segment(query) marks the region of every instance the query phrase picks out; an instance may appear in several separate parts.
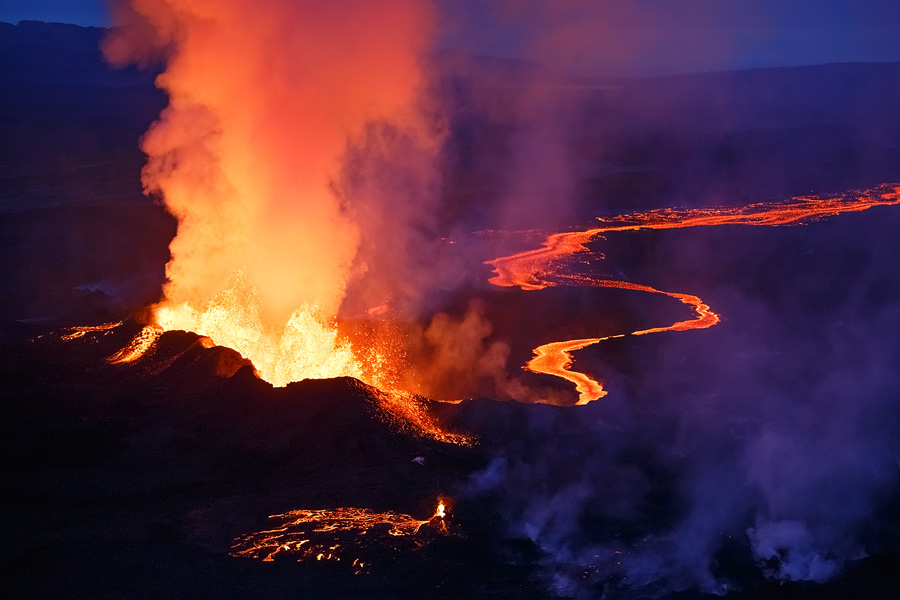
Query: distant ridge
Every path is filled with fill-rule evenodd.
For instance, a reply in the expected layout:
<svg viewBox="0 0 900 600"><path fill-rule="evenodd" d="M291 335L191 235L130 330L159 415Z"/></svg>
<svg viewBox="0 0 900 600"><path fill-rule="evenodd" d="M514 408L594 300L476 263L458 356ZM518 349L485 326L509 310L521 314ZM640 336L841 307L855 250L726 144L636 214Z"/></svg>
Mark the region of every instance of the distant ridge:
<svg viewBox="0 0 900 600"><path fill-rule="evenodd" d="M85 27L77 25L25 20L15 25L0 22L0 82L7 84L58 84L120 86L152 86L156 72L140 72L136 68L113 69L107 64L102 55L100 44L107 30L101 27Z"/></svg>

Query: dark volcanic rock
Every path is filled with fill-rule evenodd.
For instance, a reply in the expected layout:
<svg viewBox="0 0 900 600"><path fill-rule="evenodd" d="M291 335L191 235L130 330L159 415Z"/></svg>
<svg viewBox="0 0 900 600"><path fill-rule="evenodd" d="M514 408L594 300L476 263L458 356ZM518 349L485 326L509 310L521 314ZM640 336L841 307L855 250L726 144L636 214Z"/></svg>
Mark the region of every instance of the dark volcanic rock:
<svg viewBox="0 0 900 600"><path fill-rule="evenodd" d="M196 335L180 332L165 334L154 355L129 365L107 365L104 359L140 329L135 323L65 341L58 331L27 339L7 337L4 349L2 417L3 471L2 513L8 524L0 558L16 573L12 589L17 597L69 596L80 597L152 597L215 594L226 597L278 597L288 589L308 597L332 597L337 592L368 597L457 597L476 589L515 590L527 597L540 595L529 567L506 566L478 536L433 541L424 549L388 555L390 564L375 564L365 577L323 565L289 564L271 565L227 557L232 541L239 535L264 528L266 515L297 509L352 506L407 513L425 519L433 512L438 497L456 488L472 470L485 466L484 449L457 447L403 433L381 411L369 388L354 379L308 380L278 389L258 379L248 365L226 378L217 373L223 357L232 360L229 349L206 347ZM52 569L53 577L38 576L43 568ZM417 456L427 457L424 466L412 461ZM158 585L143 587L138 581L155 581ZM483 566L472 571L473 557Z"/></svg>
<svg viewBox="0 0 900 600"><path fill-rule="evenodd" d="M438 497L460 494L498 458L528 464L550 463L554 471L526 484L538 488L575 478L585 462L625 462L650 474L658 489L648 490L639 520L582 522L585 535L637 541L646 531L669 527L681 517L680 500L670 492L682 465L670 456L645 454L646 441L603 425L605 406L596 404L576 409L478 400L455 405L431 404L432 413L450 428L477 434L480 445L466 449L407 434L384 417L371 390L354 379L309 380L274 389L245 366L226 378L217 373L222 359L233 360L229 350L207 346L197 335L175 331L162 336L154 355L127 365L108 365L104 360L140 330L140 324L132 323L66 341L60 331L29 336L8 334L4 343L2 426L3 461L1 514L7 531L0 556L10 573L13 597L175 597L212 594L227 598L312 597L418 598L423 597L540 598L550 593L552 573L543 570L545 555L526 538L509 537L508 520L515 517L516 503L502 496L463 495L449 513L455 536L421 534L421 542L392 545L371 542L363 554L373 562L364 573L325 561L296 563L287 555L271 564L227 556L236 537L271 527L266 516L296 509L330 509L346 506L405 513L427 520ZM826 584L766 582L740 545L717 554L717 568L742 585L732 598L838 598L851 589L855 598L881 598L896 587L894 554L853 562L841 579ZM621 577L610 574L587 581L582 591L625 598L665 592L651 587L634 596ZM610 496L632 496L618 481L607 481ZM701 598L695 590L671 598ZM352 544L352 535L334 538ZM424 466L412 461L425 456Z"/></svg>

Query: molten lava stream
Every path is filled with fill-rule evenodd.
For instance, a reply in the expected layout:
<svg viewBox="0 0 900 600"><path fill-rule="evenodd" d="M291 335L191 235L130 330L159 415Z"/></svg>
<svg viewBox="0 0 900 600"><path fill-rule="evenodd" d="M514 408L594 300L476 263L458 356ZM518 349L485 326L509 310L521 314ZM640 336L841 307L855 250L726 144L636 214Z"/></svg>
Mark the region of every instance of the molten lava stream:
<svg viewBox="0 0 900 600"><path fill-rule="evenodd" d="M384 550L410 550L426 546L435 536L450 535L446 523L445 500L439 499L435 512L429 519L419 520L405 514L391 512L377 513L369 509L352 507L318 510L294 510L284 514L270 516L269 520L277 524L274 528L240 536L234 540L229 554L234 557L255 559L265 562L286 559L298 562L313 561L345 562L357 574L365 572L372 560L384 555Z"/></svg>
<svg viewBox="0 0 900 600"><path fill-rule="evenodd" d="M630 332L635 335L710 328L721 320L699 297L684 293L663 291L650 286L583 275L574 276L563 273L557 267L566 264L572 256L589 250L586 244L605 233L684 228L700 226L735 225L775 226L797 224L846 212L856 212L879 206L900 204L900 184L884 184L875 188L830 197L808 196L794 198L782 203L760 203L739 207L696 209L663 209L598 219L605 225L581 231L556 233L548 236L540 248L494 259L485 263L493 266L495 275L488 282L501 287L518 287L524 290L539 290L569 281L577 284L661 294L677 299L693 309L694 317L668 325ZM573 358L571 353L607 339L623 337L629 334L618 334L599 338L587 338L548 343L534 349L534 357L523 367L529 371L556 376L575 384L579 397L577 404L583 405L607 395L601 383L586 374L570 370Z"/></svg>
<svg viewBox="0 0 900 600"><path fill-rule="evenodd" d="M115 322L107 323L95 326L78 326L70 328L68 333L61 335L61 340L65 341L69 341L83 337L89 333L102 332L108 332L123 324L120 320L119 322Z"/></svg>

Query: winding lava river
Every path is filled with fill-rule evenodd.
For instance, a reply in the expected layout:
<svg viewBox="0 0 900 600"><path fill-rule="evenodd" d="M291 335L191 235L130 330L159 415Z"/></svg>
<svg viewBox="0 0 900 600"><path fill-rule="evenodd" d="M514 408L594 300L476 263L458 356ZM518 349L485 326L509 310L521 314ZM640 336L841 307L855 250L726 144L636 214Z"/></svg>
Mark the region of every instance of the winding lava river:
<svg viewBox="0 0 900 600"><path fill-rule="evenodd" d="M588 230L557 233L548 236L540 248L486 261L495 271L490 283L503 287L518 287L524 290L537 290L560 285L576 285L622 289L665 295L676 299L692 308L694 317L668 325L603 337L576 339L547 343L534 349L534 356L523 368L535 373L542 373L562 378L574 384L579 395L577 405L583 405L607 395L601 383L587 374L571 370L573 357L571 353L608 339L665 332L710 328L721 320L699 297L690 294L660 290L649 286L617 280L596 278L589 275L566 275L559 270L573 255L590 251L586 244L607 233L725 225L775 226L797 224L846 212L858 212L874 207L900 204L900 184L884 184L878 187L834 196L809 196L797 197L781 203L760 203L739 207L692 209L663 209L598 219L602 225Z"/></svg>

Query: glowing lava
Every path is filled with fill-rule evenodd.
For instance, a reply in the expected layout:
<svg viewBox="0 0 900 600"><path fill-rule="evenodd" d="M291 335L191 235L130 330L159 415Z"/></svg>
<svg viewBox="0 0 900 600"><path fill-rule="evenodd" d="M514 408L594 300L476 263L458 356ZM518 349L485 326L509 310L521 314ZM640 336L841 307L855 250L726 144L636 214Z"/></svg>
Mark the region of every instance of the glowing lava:
<svg viewBox="0 0 900 600"><path fill-rule="evenodd" d="M600 398L608 394L600 383L586 374L569 370L573 359L572 352L614 337L624 337L622 335L599 338L578 339L544 344L534 349L534 357L526 364L525 368L533 372L551 374L567 380L575 384L579 397L577 404L581 405Z"/></svg>
<svg viewBox="0 0 900 600"><path fill-rule="evenodd" d="M571 275L563 273L557 268L576 254L589 251L587 243L606 233L634 231L645 229L671 229L701 226L732 225L774 226L796 224L842 213L863 211L873 207L900 204L900 185L886 184L875 188L831 197L809 196L795 198L783 203L758 203L740 207L700 209L664 209L599 219L603 226L581 231L557 233L548 236L540 248L502 257L486 262L494 267L495 276L488 281L496 286L518 287L524 290L538 290L562 284L615 288L670 296L691 307L695 318L679 321L674 324L630 332L634 335L707 328L719 323L719 316L697 297L689 294L659 290L649 286L614 280L595 278L589 275ZM607 395L601 383L588 375L570 370L573 352L608 339L622 337L627 333L603 337L579 339L549 343L535 348L533 357L524 367L529 371L557 376L575 384L579 397L577 404L586 404Z"/></svg>
<svg viewBox="0 0 900 600"><path fill-rule="evenodd" d="M121 364L133 362L145 355L151 350L159 337L164 332L160 326L153 324L144 327L132 340L129 344L117 352L110 356L107 360L110 364Z"/></svg>
<svg viewBox="0 0 900 600"><path fill-rule="evenodd" d="M148 156L141 182L179 222L171 245L163 302L154 308L155 329L147 329L127 348L110 359L116 363L134 362L150 353L160 331L188 330L236 351L252 362L262 378L278 387L307 378L353 377L390 391L398 354L387 348L354 348L340 335L335 321L350 281L365 272L356 255L362 239L387 235L403 237L400 224L383 233L370 216L379 193L352 194L340 188L348 148L365 146L375 123L401 135L424 153L436 152L442 135L422 108L427 79L420 60L430 49L436 13L430 2L399 0L384 4L360 0L332 3L243 0L123 0L110 6L115 24L102 45L107 59L120 66L165 58L166 68L155 80L170 102L141 140L141 148ZM414 415L421 406L396 393L386 413ZM434 429L418 414L415 427L428 433ZM387 310L376 306L373 316Z"/></svg>
<svg viewBox="0 0 900 600"><path fill-rule="evenodd" d="M83 337L89 333L100 332L108 332L123 324L121 322L112 322L94 326L78 326L70 328L68 333L61 335L61 339L64 341L69 341Z"/></svg>
<svg viewBox="0 0 900 600"><path fill-rule="evenodd" d="M382 419L397 430L411 435L462 446L472 446L477 442L473 436L445 431L429 412L424 399L416 394L395 388L389 376L391 371L385 367L377 354L373 353L376 359L365 368L361 367L347 342L339 342L345 350L346 372L338 369L330 374L319 365L312 364L315 378L341 377L345 376L354 377L369 387L365 391L375 401ZM138 362L152 355L159 338L165 333L159 324L146 325L123 349L106 358L108 363L118 365ZM280 352L274 358L282 361L296 373L314 360L314 356L303 352L309 349L309 330L299 329L289 329L286 335L295 335L297 339L287 339L279 346ZM200 343L206 348L219 345L236 349L237 344L222 343L222 337L215 340L208 336L200 338ZM326 362L326 366L336 364L329 345L325 344L317 349ZM314 326L325 331L324 340L333 342L338 339L336 329L327 330L316 321ZM308 378L298 374L296 379L286 380L283 385ZM97 329L88 327L83 333L66 339L82 336ZM234 370L227 370L222 376L231 376ZM226 326L232 322L226 319L221 322ZM239 351L246 357L246 348ZM296 360L299 365L292 365L291 360ZM255 373L260 376L258 368Z"/></svg>
<svg viewBox="0 0 900 600"><path fill-rule="evenodd" d="M233 276L230 286L204 305L197 306L187 302L175 305L167 304L155 309L155 320L163 330L185 330L209 337L215 344L234 349L253 363L261 378L279 388L291 382L311 378L319 379L346 376L364 379L363 369L349 344L339 338L336 326L326 321L315 307L304 305L294 311L282 328L273 331L265 326L259 290L239 272Z"/></svg>
<svg viewBox="0 0 900 600"><path fill-rule="evenodd" d="M271 529L239 536L232 544L230 555L234 557L249 558L267 562L284 559L298 562L313 561L345 562L356 574L365 572L373 559L386 558L396 552L422 548L438 535L449 535L446 527L443 500L440 500L434 515L426 520L419 520L405 514L390 512L377 513L369 509L348 507L319 510L294 510L284 514L273 515L268 518L277 525Z"/></svg>
<svg viewBox="0 0 900 600"><path fill-rule="evenodd" d="M477 439L470 435L446 432L428 412L421 398L410 392L395 389L387 391L375 387L371 392L377 400L380 408L390 421L401 430L414 435L427 437L442 442L463 446L473 446Z"/></svg>
<svg viewBox="0 0 900 600"><path fill-rule="evenodd" d="M253 288L239 274L232 280L232 285L200 310L186 303L177 307L165 306L156 308L156 323L145 326L127 345L106 360L112 365L134 363L150 356L164 331L183 330L202 335L201 342L207 348L216 345L231 348L252 362L258 376L277 387L283 387L292 382L310 378L352 377L371 387L365 391L376 401L381 416L388 424L405 433L456 445L471 446L476 442L472 436L445 431L429 413L424 400L417 395L397 388L395 374L401 360L387 348L368 348L366 360L361 360L348 341L339 336L336 324L325 324L319 314L309 307L299 308L281 330L272 333L263 326L258 300ZM94 327L75 328L65 339L73 339L95 331L115 328L120 323ZM233 375L233 370L226 370L225 376Z"/></svg>

